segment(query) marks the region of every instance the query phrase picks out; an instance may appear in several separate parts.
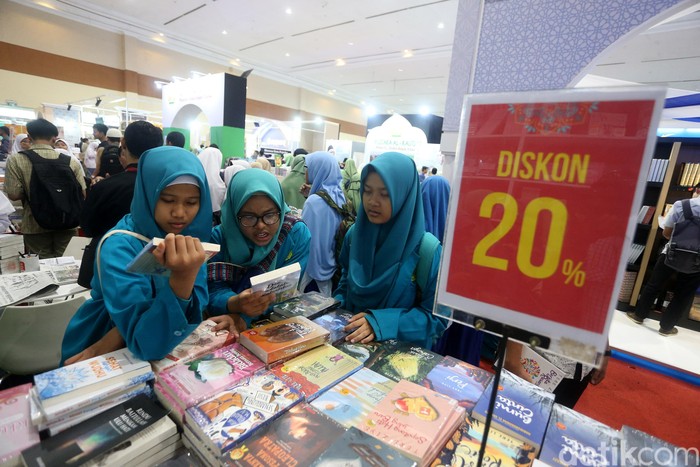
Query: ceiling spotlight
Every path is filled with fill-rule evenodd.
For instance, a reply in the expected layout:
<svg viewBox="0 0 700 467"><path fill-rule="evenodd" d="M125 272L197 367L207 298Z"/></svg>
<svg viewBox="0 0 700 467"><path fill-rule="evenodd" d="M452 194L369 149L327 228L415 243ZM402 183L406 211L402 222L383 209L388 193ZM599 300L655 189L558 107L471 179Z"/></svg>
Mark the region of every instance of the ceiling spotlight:
<svg viewBox="0 0 700 467"><path fill-rule="evenodd" d="M70 104L67 104L67 111L70 111L72 107L72 104L68 103Z"/></svg>
<svg viewBox="0 0 700 467"><path fill-rule="evenodd" d="M240 76L241 78L246 79L254 70L252 67L251 69L244 71Z"/></svg>
<svg viewBox="0 0 700 467"><path fill-rule="evenodd" d="M409 58L413 56L413 51L409 49L405 49L402 54L403 58Z"/></svg>
<svg viewBox="0 0 700 467"><path fill-rule="evenodd" d="M344 59L340 58L339 58L335 60L335 65L338 66L344 66L346 63Z"/></svg>
<svg viewBox="0 0 700 467"><path fill-rule="evenodd" d="M95 107L99 107L102 101L103 100L99 97L96 98Z"/></svg>

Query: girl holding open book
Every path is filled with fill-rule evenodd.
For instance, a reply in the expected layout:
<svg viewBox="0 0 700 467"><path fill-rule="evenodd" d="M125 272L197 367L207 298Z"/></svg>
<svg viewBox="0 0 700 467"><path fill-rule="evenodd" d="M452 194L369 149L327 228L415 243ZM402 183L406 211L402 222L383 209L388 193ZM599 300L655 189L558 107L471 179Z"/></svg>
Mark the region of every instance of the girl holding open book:
<svg viewBox="0 0 700 467"><path fill-rule="evenodd" d="M355 313L345 329L350 333L345 339L351 342L367 342L394 339L417 343L428 349L446 328L447 322L432 313L441 252L439 241L426 230L418 173L412 159L400 153L383 153L363 168L361 179L361 206L358 210L356 222L346 235L340 257L342 276L334 295L341 303L341 307ZM424 284L421 278L421 268L425 271Z"/></svg>
<svg viewBox="0 0 700 467"><path fill-rule="evenodd" d="M62 361L72 363L126 346L138 357L145 360L160 360L193 331L202 320L202 313L208 302L205 261L206 255L200 241L208 241L211 233L212 211L208 186L203 167L193 154L179 147L163 146L146 151L140 156L131 210L103 239L97 253L91 296L73 316L65 333L62 346ZM126 267L142 250L146 242L154 237L165 237L164 241L153 252L158 262L170 270L169 276L127 272ZM225 329L235 333L232 317L225 315L212 318L218 323L216 330Z"/></svg>
<svg viewBox="0 0 700 467"><path fill-rule="evenodd" d="M280 183L272 173L261 170L245 170L235 174L230 183L222 209L222 223L213 229L211 242L221 244L221 252L210 260L208 273L210 298L209 309L213 314L232 313L239 316L249 325L252 319L266 312L275 298L274 294L264 295L262 291L256 292L251 291L250 277L299 262L302 276L307 263L311 235L306 225L298 219L289 215L290 210L285 201Z"/></svg>

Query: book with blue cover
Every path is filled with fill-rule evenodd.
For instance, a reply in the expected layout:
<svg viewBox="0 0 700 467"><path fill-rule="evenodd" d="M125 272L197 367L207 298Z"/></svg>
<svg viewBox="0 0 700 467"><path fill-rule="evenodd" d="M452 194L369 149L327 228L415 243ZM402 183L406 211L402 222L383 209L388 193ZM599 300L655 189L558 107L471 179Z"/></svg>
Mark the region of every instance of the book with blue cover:
<svg viewBox="0 0 700 467"><path fill-rule="evenodd" d="M416 463L385 443L353 427L349 429L323 452L311 465L311 467L324 467L347 466L367 467L380 466L384 467L399 466L408 467L417 465Z"/></svg>
<svg viewBox="0 0 700 467"><path fill-rule="evenodd" d="M329 342L334 345L341 343L349 333L344 330L345 326L349 323L350 318L354 315L352 312L342 309L335 309L312 320L312 321L330 332Z"/></svg>
<svg viewBox="0 0 700 467"><path fill-rule="evenodd" d="M456 359L450 356L445 356L427 375L421 384L440 393L448 396L458 401L468 412L471 411L490 381L493 375L487 371Z"/></svg>
<svg viewBox="0 0 700 467"><path fill-rule="evenodd" d="M491 427L516 438L535 447L538 453L542 443L554 401L554 395L533 384L522 379L503 369L501 375L492 416ZM472 412L472 417L480 421L485 422L490 395L494 385L492 380L476 404Z"/></svg>
<svg viewBox="0 0 700 467"><path fill-rule="evenodd" d="M569 465L573 464L597 466L609 466L616 465L620 458L620 440L618 431L573 410L559 404L554 404L540 453L539 458L548 464L557 465Z"/></svg>

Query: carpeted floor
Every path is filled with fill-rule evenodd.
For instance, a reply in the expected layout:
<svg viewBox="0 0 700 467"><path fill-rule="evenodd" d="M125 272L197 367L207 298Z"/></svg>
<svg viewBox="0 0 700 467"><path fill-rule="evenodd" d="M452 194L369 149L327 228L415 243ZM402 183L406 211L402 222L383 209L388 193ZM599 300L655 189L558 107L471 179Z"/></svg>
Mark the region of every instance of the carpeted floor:
<svg viewBox="0 0 700 467"><path fill-rule="evenodd" d="M597 386L589 385L574 409L615 429L620 429L623 424L633 427L669 442L679 447L692 448L700 448L700 387L615 359L611 357L605 380Z"/></svg>

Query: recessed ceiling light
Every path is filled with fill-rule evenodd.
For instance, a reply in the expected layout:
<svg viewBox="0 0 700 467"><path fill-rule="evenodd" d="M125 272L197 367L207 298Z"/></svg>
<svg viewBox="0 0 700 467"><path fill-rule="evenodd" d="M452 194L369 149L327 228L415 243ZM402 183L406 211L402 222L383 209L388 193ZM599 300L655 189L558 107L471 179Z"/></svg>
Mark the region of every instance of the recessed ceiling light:
<svg viewBox="0 0 700 467"><path fill-rule="evenodd" d="M286 55L284 56L289 57L290 55L290 53L288 52L284 54Z"/></svg>
<svg viewBox="0 0 700 467"><path fill-rule="evenodd" d="M287 8L285 11L286 14L290 15L292 14L292 10L291 8Z"/></svg>
<svg viewBox="0 0 700 467"><path fill-rule="evenodd" d="M428 115L430 112L429 108L426 106L422 106L421 108L420 106L419 113L422 115Z"/></svg>
<svg viewBox="0 0 700 467"><path fill-rule="evenodd" d="M439 22L441 23L438 23L437 27L439 28L437 29L444 29L445 26L443 22Z"/></svg>
<svg viewBox="0 0 700 467"><path fill-rule="evenodd" d="M405 49L402 54L403 58L409 58L413 56L413 51L409 49Z"/></svg>
<svg viewBox="0 0 700 467"><path fill-rule="evenodd" d="M227 35L227 31L225 30L223 30L222 33L223 35Z"/></svg>
<svg viewBox="0 0 700 467"><path fill-rule="evenodd" d="M160 32L162 33L159 33L159 36L164 37L164 33Z"/></svg>
<svg viewBox="0 0 700 467"><path fill-rule="evenodd" d="M398 72L403 72L404 70L400 68L399 67Z"/></svg>
<svg viewBox="0 0 700 467"><path fill-rule="evenodd" d="M349 47L350 46L354 46L354 42L348 42Z"/></svg>
<svg viewBox="0 0 700 467"><path fill-rule="evenodd" d="M56 10L56 7L51 4L47 2L37 2L37 4L46 8L53 9L51 10Z"/></svg>
<svg viewBox="0 0 700 467"><path fill-rule="evenodd" d="M341 58L337 59L336 58L335 65L338 66L343 66L347 63Z"/></svg>

